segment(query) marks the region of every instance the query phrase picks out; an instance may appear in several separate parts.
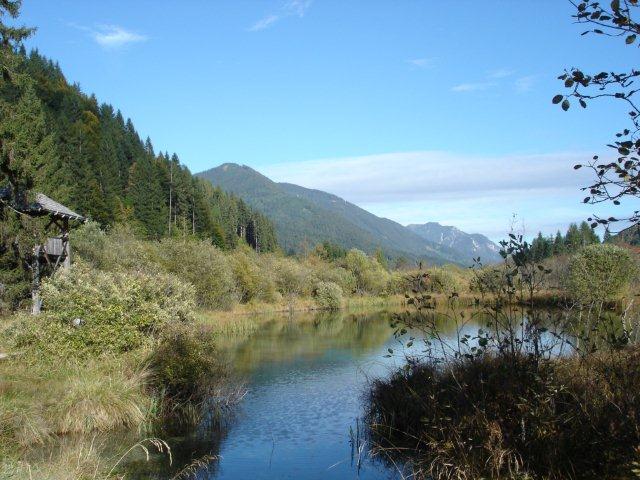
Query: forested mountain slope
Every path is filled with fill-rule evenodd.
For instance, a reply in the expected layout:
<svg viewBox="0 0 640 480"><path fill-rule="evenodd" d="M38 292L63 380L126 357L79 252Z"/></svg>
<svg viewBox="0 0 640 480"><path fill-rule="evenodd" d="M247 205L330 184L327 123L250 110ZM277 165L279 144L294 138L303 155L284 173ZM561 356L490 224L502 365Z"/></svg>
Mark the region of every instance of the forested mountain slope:
<svg viewBox="0 0 640 480"><path fill-rule="evenodd" d="M299 251L325 241L333 242L345 248L359 248L370 253L380 247L388 257L405 257L409 259L422 259L439 264L450 262L464 264L470 263L472 257L465 258L453 249L424 239L403 226L388 219L378 217L365 210L334 195L286 183L277 183L249 167L229 163L197 174L224 190L238 195L249 204L267 215L275 224L279 242L286 250Z"/></svg>
<svg viewBox="0 0 640 480"><path fill-rule="evenodd" d="M78 85L69 85L58 65L34 51L28 54L22 49L16 52L15 82L0 82L0 106L3 138L14 138L10 148L29 165L23 176L30 179L24 190L42 192L76 211L97 221L104 227L122 221L136 225L139 231L150 238L187 233L209 238L222 247L235 247L239 235L262 250L276 249L275 231L269 221L239 199L195 177L181 164L177 155L154 151L150 140L142 141L130 119L125 120L120 111L107 104L99 104L95 96L84 95Z"/></svg>

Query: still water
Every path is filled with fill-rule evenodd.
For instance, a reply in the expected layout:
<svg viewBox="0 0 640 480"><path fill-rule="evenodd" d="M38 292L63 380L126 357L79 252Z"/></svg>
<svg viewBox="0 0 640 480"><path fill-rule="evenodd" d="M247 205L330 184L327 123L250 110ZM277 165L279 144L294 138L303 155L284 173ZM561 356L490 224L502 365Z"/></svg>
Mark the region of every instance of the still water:
<svg viewBox="0 0 640 480"><path fill-rule="evenodd" d="M169 466L166 457L158 457L149 462L143 459L130 462L126 467L127 478L169 478L194 458L209 455L216 457L207 461L207 467L198 469L197 478L226 480L259 479L358 479L367 480L400 478L400 474L368 456L366 442L359 453L355 439L362 427L363 403L367 385L370 379L389 374L392 367L402 361L400 357L384 358L388 348L398 349L398 344L389 325L390 314L386 311L370 314L337 313L333 314L305 315L267 320L252 334L221 339L225 351L238 376L245 382L247 393L237 408L233 419L216 428L201 428L168 439L174 458L173 466ZM360 443L366 441L360 434Z"/></svg>

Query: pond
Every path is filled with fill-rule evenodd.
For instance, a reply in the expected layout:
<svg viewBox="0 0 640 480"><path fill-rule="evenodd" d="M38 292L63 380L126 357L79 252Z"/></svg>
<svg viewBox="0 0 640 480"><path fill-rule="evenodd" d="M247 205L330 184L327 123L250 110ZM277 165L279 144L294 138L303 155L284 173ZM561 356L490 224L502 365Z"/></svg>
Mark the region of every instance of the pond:
<svg viewBox="0 0 640 480"><path fill-rule="evenodd" d="M236 375L244 383L247 393L239 404L234 415L221 425L195 428L179 434L158 434L171 445L173 461L171 466L166 455L157 455L148 461L142 456L129 460L125 466L126 478L143 479L169 479L195 459L204 458L206 465L198 469L197 478L222 480L255 479L356 479L369 480L402 478L402 466L389 466L369 455L362 425L365 397L370 380L387 375L403 363L405 350L390 326L392 313L387 310L371 313L351 313L345 312L295 315L261 320L258 327L250 333L221 336L219 343ZM440 332L452 342L455 338L456 327L453 321L442 318L438 322ZM481 327L474 316L462 331L473 335ZM416 340L411 353L424 349L424 343ZM395 355L387 355L390 348Z"/></svg>
<svg viewBox="0 0 640 480"><path fill-rule="evenodd" d="M396 478L397 474L367 456L367 446L363 439L361 421L365 391L369 379L385 375L401 360L395 357L385 358L388 348L396 348L398 344L389 325L390 313L384 311L373 313L302 314L265 321L253 334L222 339L226 353L238 376L245 381L247 393L239 405L233 419L216 428L199 428L168 439L173 455L173 466L169 466L167 456L156 456L149 462L142 458L130 462L125 469L128 478L170 478L193 459L205 455L216 457L208 460L208 467L199 469L197 479L345 479L356 478L367 480Z"/></svg>

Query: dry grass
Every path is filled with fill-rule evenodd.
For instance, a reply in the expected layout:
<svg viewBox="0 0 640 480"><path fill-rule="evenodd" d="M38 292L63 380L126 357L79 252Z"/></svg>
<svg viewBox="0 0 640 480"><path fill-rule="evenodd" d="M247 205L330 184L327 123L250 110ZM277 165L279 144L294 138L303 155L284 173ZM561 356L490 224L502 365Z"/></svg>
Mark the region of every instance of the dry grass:
<svg viewBox="0 0 640 480"><path fill-rule="evenodd" d="M555 479L609 477L623 471L637 455L635 448L640 441L640 348L629 347L620 351L589 356L585 359L563 358L538 363L527 357L511 358L486 354L480 358L459 360L448 364L421 363L388 379L374 382L370 398L369 418L372 437L378 453L394 460L412 460L417 478L460 480L483 478L501 479L526 478Z"/></svg>

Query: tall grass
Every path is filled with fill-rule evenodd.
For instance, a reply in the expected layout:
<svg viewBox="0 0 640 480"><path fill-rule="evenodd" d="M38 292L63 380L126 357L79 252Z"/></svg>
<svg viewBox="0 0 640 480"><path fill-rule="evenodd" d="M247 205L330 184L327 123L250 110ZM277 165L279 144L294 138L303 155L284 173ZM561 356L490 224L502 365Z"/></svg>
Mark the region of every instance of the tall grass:
<svg viewBox="0 0 640 480"><path fill-rule="evenodd" d="M395 316L394 326L400 339L418 330L425 338L421 354L407 359L407 365L388 378L373 382L368 401L368 422L376 453L392 462L408 461L416 479L553 479L611 477L629 470L640 443L640 346L636 345L640 324L638 316L629 310L615 320L604 307L606 298L587 306L578 301L578 315L547 316L535 309L535 299L550 273L548 267L533 261L528 244L514 234L503 246L506 264L491 271L482 268L476 278L478 289L477 308L471 315L460 310L456 291L449 296L447 317L456 330L451 334L444 333L436 315L431 275L423 272L414 278L413 293L408 300L415 310Z"/></svg>

